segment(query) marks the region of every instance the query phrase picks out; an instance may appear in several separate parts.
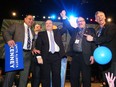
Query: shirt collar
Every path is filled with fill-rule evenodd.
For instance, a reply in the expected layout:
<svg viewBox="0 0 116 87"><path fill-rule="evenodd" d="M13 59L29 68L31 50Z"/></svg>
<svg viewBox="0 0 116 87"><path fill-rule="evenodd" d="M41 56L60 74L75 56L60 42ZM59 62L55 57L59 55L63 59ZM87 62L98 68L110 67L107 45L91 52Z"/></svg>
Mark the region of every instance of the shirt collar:
<svg viewBox="0 0 116 87"><path fill-rule="evenodd" d="M25 23L24 22L24 26L27 30L27 28L31 28Z"/></svg>

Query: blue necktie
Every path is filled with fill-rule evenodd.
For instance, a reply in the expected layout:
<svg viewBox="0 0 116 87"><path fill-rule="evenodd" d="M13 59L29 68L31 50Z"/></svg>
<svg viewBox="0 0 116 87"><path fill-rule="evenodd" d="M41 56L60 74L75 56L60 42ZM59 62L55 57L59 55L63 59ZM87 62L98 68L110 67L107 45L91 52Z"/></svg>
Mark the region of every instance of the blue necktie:
<svg viewBox="0 0 116 87"><path fill-rule="evenodd" d="M27 44L27 48L29 51L31 43L30 42L30 33L29 26L27 30L28 35Z"/></svg>
<svg viewBox="0 0 116 87"><path fill-rule="evenodd" d="M50 32L50 36L51 46L51 51L50 49L51 53L53 53L55 52L55 43L54 38L52 34L52 32Z"/></svg>

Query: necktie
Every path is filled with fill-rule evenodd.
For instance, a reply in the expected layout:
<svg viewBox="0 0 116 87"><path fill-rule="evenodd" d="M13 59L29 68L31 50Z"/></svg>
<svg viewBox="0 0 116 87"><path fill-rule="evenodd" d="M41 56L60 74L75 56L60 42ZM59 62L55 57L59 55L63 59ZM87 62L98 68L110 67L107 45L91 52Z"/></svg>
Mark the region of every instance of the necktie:
<svg viewBox="0 0 116 87"><path fill-rule="evenodd" d="M97 33L97 36L100 37L101 36L102 28L100 28Z"/></svg>
<svg viewBox="0 0 116 87"><path fill-rule="evenodd" d="M50 36L51 46L51 53L54 53L55 51L55 43L54 38L52 34L52 32L50 32Z"/></svg>
<svg viewBox="0 0 116 87"><path fill-rule="evenodd" d="M30 33L29 26L27 30L28 35L27 44L27 48L29 51L30 47Z"/></svg>

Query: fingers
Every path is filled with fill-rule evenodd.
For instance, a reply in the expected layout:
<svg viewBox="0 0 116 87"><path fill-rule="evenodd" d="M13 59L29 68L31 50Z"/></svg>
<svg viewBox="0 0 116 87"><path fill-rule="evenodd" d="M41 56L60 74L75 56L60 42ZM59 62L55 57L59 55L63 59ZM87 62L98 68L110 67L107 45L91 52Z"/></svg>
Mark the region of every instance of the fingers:
<svg viewBox="0 0 116 87"><path fill-rule="evenodd" d="M86 34L83 35L86 36L86 40L89 41L93 41L93 36Z"/></svg>
<svg viewBox="0 0 116 87"><path fill-rule="evenodd" d="M115 81L116 77L116 76L114 76L113 81Z"/></svg>
<svg viewBox="0 0 116 87"><path fill-rule="evenodd" d="M88 36L88 34L83 34L84 36Z"/></svg>
<svg viewBox="0 0 116 87"><path fill-rule="evenodd" d="M62 10L61 14L60 12L61 17L66 17L66 11L64 10Z"/></svg>
<svg viewBox="0 0 116 87"><path fill-rule="evenodd" d="M95 61L91 61L90 64L93 64L94 62Z"/></svg>
<svg viewBox="0 0 116 87"><path fill-rule="evenodd" d="M110 76L110 72L107 73L105 73L105 74L107 81L115 81L116 77L112 75L114 74L112 72Z"/></svg>
<svg viewBox="0 0 116 87"><path fill-rule="evenodd" d="M32 55L34 55L34 52L32 50Z"/></svg>
<svg viewBox="0 0 116 87"><path fill-rule="evenodd" d="M90 64L93 64L94 63L94 59L92 55L90 58Z"/></svg>
<svg viewBox="0 0 116 87"><path fill-rule="evenodd" d="M113 73L111 73L111 79L113 79Z"/></svg>
<svg viewBox="0 0 116 87"><path fill-rule="evenodd" d="M14 47L15 45L15 44L14 40L11 40L7 42L10 47Z"/></svg>
<svg viewBox="0 0 116 87"><path fill-rule="evenodd" d="M32 52L33 56L35 54L40 54L40 51L34 48Z"/></svg>
<svg viewBox="0 0 116 87"><path fill-rule="evenodd" d="M38 50L35 52L38 54L40 54L40 51Z"/></svg>
<svg viewBox="0 0 116 87"><path fill-rule="evenodd" d="M105 78L106 76L107 81L110 81L108 79L108 75L109 74L105 73Z"/></svg>
<svg viewBox="0 0 116 87"><path fill-rule="evenodd" d="M40 51L39 50L35 50L34 53L36 54L40 54Z"/></svg>

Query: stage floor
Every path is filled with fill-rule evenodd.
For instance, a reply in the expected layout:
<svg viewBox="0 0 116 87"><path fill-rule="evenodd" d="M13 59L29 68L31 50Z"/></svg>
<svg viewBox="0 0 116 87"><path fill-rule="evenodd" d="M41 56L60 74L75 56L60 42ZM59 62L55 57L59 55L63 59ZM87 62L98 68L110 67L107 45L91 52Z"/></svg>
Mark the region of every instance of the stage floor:
<svg viewBox="0 0 116 87"><path fill-rule="evenodd" d="M102 87L102 84L100 83L91 83L91 87ZM70 84L70 82L65 82L65 87L71 87ZM31 87L31 83L28 83L27 87ZM41 86L40 85L40 87L41 87Z"/></svg>

